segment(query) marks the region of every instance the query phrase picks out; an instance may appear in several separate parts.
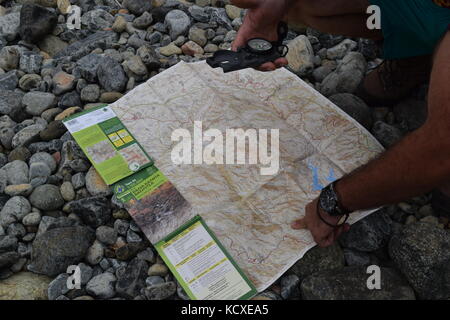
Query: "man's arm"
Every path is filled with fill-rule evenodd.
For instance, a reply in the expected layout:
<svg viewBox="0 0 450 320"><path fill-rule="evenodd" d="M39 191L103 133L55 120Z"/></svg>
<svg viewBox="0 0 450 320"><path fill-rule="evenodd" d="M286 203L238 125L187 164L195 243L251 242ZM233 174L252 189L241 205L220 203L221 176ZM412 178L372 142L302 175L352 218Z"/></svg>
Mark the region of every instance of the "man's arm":
<svg viewBox="0 0 450 320"><path fill-rule="evenodd" d="M420 128L408 135L397 144L373 161L340 180L336 185L337 192L344 207L352 211L372 208L401 201L414 196L430 191L434 188L450 182L450 35L449 31L442 41L435 55L428 96L428 115L426 123ZM334 229L319 220L317 209L317 199L306 207L305 218L293 222L292 227L296 229L309 228L318 246L327 246L332 244L342 232L348 230L348 224ZM334 224L340 219L321 212L322 216L330 222Z"/></svg>
<svg viewBox="0 0 450 320"><path fill-rule="evenodd" d="M446 183L450 182L450 46L450 32L448 32L436 52L428 96L428 117L426 122L422 127L408 135L379 158L341 180L337 184L337 191L344 206L352 211L371 208L401 201L413 196L421 194Z"/></svg>

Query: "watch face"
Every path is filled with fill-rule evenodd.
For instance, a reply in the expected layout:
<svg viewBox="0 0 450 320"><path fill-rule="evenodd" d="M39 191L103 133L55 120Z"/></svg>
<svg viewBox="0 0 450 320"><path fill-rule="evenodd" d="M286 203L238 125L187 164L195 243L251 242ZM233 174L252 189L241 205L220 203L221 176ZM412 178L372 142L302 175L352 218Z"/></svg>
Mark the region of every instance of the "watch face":
<svg viewBox="0 0 450 320"><path fill-rule="evenodd" d="M331 187L332 186L326 186L322 191L319 198L319 202L320 208L327 212L328 214L333 215L338 215L337 208L338 200L336 195L333 191Z"/></svg>
<svg viewBox="0 0 450 320"><path fill-rule="evenodd" d="M261 53L268 51L272 49L272 44L268 41L264 39L251 39L247 44L250 49L254 52Z"/></svg>

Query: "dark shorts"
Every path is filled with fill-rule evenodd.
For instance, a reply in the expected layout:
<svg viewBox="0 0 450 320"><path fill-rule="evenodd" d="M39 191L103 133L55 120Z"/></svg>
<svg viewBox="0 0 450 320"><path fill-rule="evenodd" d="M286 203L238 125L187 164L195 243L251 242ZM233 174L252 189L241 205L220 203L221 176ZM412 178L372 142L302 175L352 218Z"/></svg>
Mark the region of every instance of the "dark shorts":
<svg viewBox="0 0 450 320"><path fill-rule="evenodd" d="M381 9L381 24L384 40L383 55L385 59L397 59L432 54L439 42L448 30L450 23L450 9L441 7L436 4L431 0L369 0L371 4L378 5Z"/></svg>

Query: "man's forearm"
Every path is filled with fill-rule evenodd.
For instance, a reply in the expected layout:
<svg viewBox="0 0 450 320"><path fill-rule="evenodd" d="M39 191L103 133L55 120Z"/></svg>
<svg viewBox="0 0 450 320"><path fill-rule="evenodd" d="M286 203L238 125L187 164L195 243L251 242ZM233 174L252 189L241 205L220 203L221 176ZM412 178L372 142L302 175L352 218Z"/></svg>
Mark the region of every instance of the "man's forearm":
<svg viewBox="0 0 450 320"><path fill-rule="evenodd" d="M403 200L429 191L435 187L450 181L450 153L448 144L434 134L432 128L425 127L408 135L399 143L380 157L346 177L337 183L337 191L341 198L342 204L351 211L377 207L391 203L395 203Z"/></svg>
<svg viewBox="0 0 450 320"><path fill-rule="evenodd" d="M450 183L450 92L448 88L450 81L450 32L448 32L441 43L436 53L428 96L428 119L424 126L407 136L400 142L377 159L346 177L337 183L337 192L341 197L342 204L350 210L366 209L397 202L429 191L446 183Z"/></svg>

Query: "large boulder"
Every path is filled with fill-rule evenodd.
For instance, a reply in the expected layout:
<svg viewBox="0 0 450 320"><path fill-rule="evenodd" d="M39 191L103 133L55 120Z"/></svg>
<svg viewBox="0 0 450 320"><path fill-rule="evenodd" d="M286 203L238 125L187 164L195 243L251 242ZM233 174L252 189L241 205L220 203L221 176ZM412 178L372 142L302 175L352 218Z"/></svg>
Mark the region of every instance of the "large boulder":
<svg viewBox="0 0 450 320"><path fill-rule="evenodd" d="M127 81L128 80L124 71L121 65L115 60L106 56L104 60L100 65L97 70L97 74L99 82L105 90L110 91L122 92L125 88Z"/></svg>
<svg viewBox="0 0 450 320"><path fill-rule="evenodd" d="M54 276L66 272L68 266L78 264L84 257L89 247L95 239L95 235L94 231L87 227L81 226L73 226L48 230L36 238L32 245L31 263L27 268L33 272L50 276Z"/></svg>
<svg viewBox="0 0 450 320"><path fill-rule="evenodd" d="M147 299L150 300L162 300L166 299L170 297L176 293L176 286L175 282L171 281L154 285L148 287L144 289L144 293Z"/></svg>
<svg viewBox="0 0 450 320"><path fill-rule="evenodd" d="M86 291L90 294L96 297L103 299L108 299L113 297L115 293L114 288L114 284L116 281L116 277L112 273L106 272L93 277L86 285Z"/></svg>
<svg viewBox="0 0 450 320"><path fill-rule="evenodd" d="M389 253L392 259L411 284L418 294L420 298L427 299L450 299L450 232L428 223L419 222L408 225L398 232L394 234L389 243Z"/></svg>
<svg viewBox="0 0 450 320"><path fill-rule="evenodd" d="M108 222L111 217L111 202L108 198L102 197L90 197L70 202L70 207L71 211L81 217L81 218L84 223L93 227L98 227Z"/></svg>
<svg viewBox="0 0 450 320"><path fill-rule="evenodd" d="M320 89L321 93L326 96L330 96L337 93L351 93L355 92L365 75L367 63L363 55L357 52L349 52L340 62L336 70L328 75L321 84Z"/></svg>
<svg viewBox="0 0 450 320"><path fill-rule="evenodd" d="M83 14L81 18L81 23L85 26L92 31L105 30L103 29L111 28L114 21L114 17L108 12L102 9L94 9Z"/></svg>
<svg viewBox="0 0 450 320"><path fill-rule="evenodd" d="M165 17L165 26L168 28L171 39L174 40L179 36L183 35L187 35L191 22L189 16L184 12L180 10L171 10Z"/></svg>
<svg viewBox="0 0 450 320"><path fill-rule="evenodd" d="M408 130L412 131L417 129L423 125L426 121L428 112L427 107L426 101L418 100L408 99L402 101L396 105L393 109L393 111L398 122L402 123Z"/></svg>
<svg viewBox="0 0 450 320"><path fill-rule="evenodd" d="M35 274L30 272L20 272L4 280L0 281L0 300L47 300L47 290L48 286L51 281L49 277L42 275Z"/></svg>
<svg viewBox="0 0 450 320"><path fill-rule="evenodd" d="M58 209L63 206L64 200L61 195L60 190L57 186L48 184L44 184L39 186L35 188L29 198L32 205L37 208L43 210L54 210Z"/></svg>
<svg viewBox="0 0 450 320"><path fill-rule="evenodd" d="M51 33L53 29L57 23L57 15L55 10L51 9L45 8L41 6L33 4L26 4L22 6L20 14L20 23L19 32L22 39L28 42L33 43L38 41L44 38L47 34Z"/></svg>
<svg viewBox="0 0 450 320"><path fill-rule="evenodd" d="M68 45L67 43L62 40L58 37L53 35L47 35L46 37L41 40L38 44L40 49L45 52L49 54L52 57L59 53L61 51L65 49Z"/></svg>
<svg viewBox="0 0 450 320"><path fill-rule="evenodd" d="M356 96L352 94L346 93L341 93L333 95L328 98L341 109L353 118L368 130L370 130L373 122L372 117L372 111L366 104L363 100Z"/></svg>
<svg viewBox="0 0 450 320"><path fill-rule="evenodd" d="M146 286L145 281L147 277L148 266L146 262L138 258L134 258L127 266L124 272L118 277L116 285L116 290L118 294L126 298L133 298L138 295L142 289Z"/></svg>
<svg viewBox="0 0 450 320"><path fill-rule="evenodd" d="M0 37L4 37L5 39L9 41L13 41L17 36L19 32L20 20L20 12L16 11L2 16L0 16Z"/></svg>
<svg viewBox="0 0 450 320"><path fill-rule="evenodd" d="M100 66L104 63L107 58L97 54L89 54L77 61L77 68L78 68L80 72L82 77L90 82L96 82L97 78L97 72Z"/></svg>
<svg viewBox="0 0 450 320"><path fill-rule="evenodd" d="M118 34L112 31L99 31L81 40L75 42L66 47L55 54L54 58L58 59L63 58L68 56L75 60L79 59L84 56L88 54L93 50L99 48L104 50L110 48L114 42L116 42L118 38Z"/></svg>
<svg viewBox="0 0 450 320"><path fill-rule="evenodd" d="M314 51L310 42L308 38L304 35L300 35L288 43L289 50L286 57L289 63L288 68L298 75L303 77L313 71L314 67Z"/></svg>
<svg viewBox="0 0 450 320"><path fill-rule="evenodd" d="M303 299L310 300L415 300L415 295L413 290L408 284L394 269L388 268L380 268L380 280L381 282L380 289L369 289L367 283L371 273L367 273L367 267L347 267L343 269L331 271L322 271L314 274L306 278L301 284L301 291Z"/></svg>
<svg viewBox="0 0 450 320"><path fill-rule="evenodd" d="M319 271L340 269L344 267L344 256L342 251L338 244L333 245L328 247L322 248L317 246L308 251L304 256L291 267L290 271L298 276L301 280L310 275L314 273Z"/></svg>
<svg viewBox="0 0 450 320"><path fill-rule="evenodd" d="M141 15L146 11L150 10L151 8L151 1L143 0L124 0L122 4L122 5L132 13L136 15Z"/></svg>
<svg viewBox="0 0 450 320"><path fill-rule="evenodd" d="M396 127L388 124L382 121L376 121L373 126L372 131L371 131L374 136L384 147L389 148L395 144L402 139L403 135L402 131Z"/></svg>
<svg viewBox="0 0 450 320"><path fill-rule="evenodd" d="M364 252L372 252L381 248L387 244L391 235L391 224L392 222L389 216L384 209L374 212L374 213L352 225L349 231L343 234L340 239L340 242L343 247L353 249Z"/></svg>

